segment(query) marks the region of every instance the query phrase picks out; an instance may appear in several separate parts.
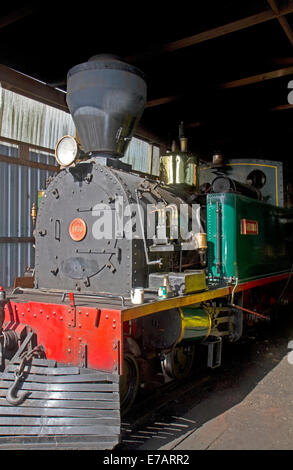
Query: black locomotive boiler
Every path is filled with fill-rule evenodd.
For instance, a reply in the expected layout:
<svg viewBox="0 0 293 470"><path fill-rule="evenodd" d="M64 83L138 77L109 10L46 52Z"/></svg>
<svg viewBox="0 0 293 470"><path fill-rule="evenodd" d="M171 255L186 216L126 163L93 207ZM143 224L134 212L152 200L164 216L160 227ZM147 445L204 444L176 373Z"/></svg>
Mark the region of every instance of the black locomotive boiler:
<svg viewBox="0 0 293 470"><path fill-rule="evenodd" d="M198 348L205 348L208 367L219 367L223 342L239 340L247 323L268 320L271 306L277 302L291 276L292 256L292 212L278 205L280 188L268 183L279 180L269 175L263 189L231 174L232 161L221 167L209 165L202 186L198 157L189 152L182 127L180 133L180 151L173 150L161 156L160 177L156 178L138 174L120 160L127 148L146 103L146 85L142 72L114 56L95 56L87 62L72 68L68 74L67 101L79 137L64 136L57 144L55 155L61 169L51 180L39 204L35 232L34 288L18 288L8 297L0 289L1 338L2 358L0 392L0 446L7 448L56 448L113 448L119 442L121 411L126 412L133 403L140 386L149 384L158 374L165 379L183 379L190 373ZM255 258L243 269L243 258L256 249L260 262ZM261 292L260 312L253 312L253 303L257 292ZM278 163L262 163L262 167L279 174ZM256 162L246 163L252 171L260 168ZM274 199L265 202L262 191ZM277 236L278 246L271 243Z"/></svg>

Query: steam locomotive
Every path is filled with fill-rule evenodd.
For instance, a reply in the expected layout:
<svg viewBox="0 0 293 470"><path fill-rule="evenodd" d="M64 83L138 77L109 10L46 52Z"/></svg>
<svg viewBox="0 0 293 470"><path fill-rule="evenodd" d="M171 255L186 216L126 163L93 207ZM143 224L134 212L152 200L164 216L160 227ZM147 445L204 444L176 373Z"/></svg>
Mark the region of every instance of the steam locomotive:
<svg viewBox="0 0 293 470"><path fill-rule="evenodd" d="M25 448L112 449L120 440L121 415L130 409L141 386L146 386L158 377L164 380L185 378L190 373L199 347L206 351L207 366L213 368L220 366L222 346L225 341L237 341L251 323L269 320L271 312L280 301L287 301L287 288L292 272L292 211L283 207L282 163L257 160L223 160L220 154L214 156L212 163L202 164L197 156L188 151L184 128L180 126L180 150L173 145L172 150L160 157L160 174L158 178L139 174L121 161L144 109L146 98L146 83L142 72L114 56L100 55L72 68L68 73L67 102L79 137L65 136L56 144L56 157L61 169L50 181L39 203L35 233L34 288L17 287L9 296L0 288L1 365L0 400L0 448L11 449Z"/></svg>

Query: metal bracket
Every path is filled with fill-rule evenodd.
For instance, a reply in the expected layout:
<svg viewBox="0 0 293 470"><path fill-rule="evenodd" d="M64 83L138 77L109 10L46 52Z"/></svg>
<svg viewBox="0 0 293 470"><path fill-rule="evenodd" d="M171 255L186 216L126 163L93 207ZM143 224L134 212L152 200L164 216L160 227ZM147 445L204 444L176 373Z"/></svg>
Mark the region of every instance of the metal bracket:
<svg viewBox="0 0 293 470"><path fill-rule="evenodd" d="M75 327L76 325L76 308L74 295L73 293L69 293L70 305L69 309L68 307L68 312L70 316L69 319L68 325L72 327Z"/></svg>
<svg viewBox="0 0 293 470"><path fill-rule="evenodd" d="M88 348L87 344L83 343L80 343L78 352L79 362L79 366L82 367L87 367L87 360Z"/></svg>
<svg viewBox="0 0 293 470"><path fill-rule="evenodd" d="M211 368L213 369L218 367L221 365L222 349L222 337L218 337L214 339L209 339L209 340L203 343L203 344L208 346L208 350L207 367Z"/></svg>

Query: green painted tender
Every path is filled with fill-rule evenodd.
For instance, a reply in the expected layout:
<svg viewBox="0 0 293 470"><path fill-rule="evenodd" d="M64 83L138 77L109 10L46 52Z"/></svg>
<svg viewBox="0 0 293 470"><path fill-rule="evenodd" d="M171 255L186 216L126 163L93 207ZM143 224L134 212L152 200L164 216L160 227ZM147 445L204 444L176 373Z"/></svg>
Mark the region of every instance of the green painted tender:
<svg viewBox="0 0 293 470"><path fill-rule="evenodd" d="M208 273L210 279L226 280L231 277L238 278L239 282L254 280L259 278L291 271L293 256L293 211L285 208L275 206L234 193L220 193L218 194L208 194L207 199L207 229L208 251Z"/></svg>

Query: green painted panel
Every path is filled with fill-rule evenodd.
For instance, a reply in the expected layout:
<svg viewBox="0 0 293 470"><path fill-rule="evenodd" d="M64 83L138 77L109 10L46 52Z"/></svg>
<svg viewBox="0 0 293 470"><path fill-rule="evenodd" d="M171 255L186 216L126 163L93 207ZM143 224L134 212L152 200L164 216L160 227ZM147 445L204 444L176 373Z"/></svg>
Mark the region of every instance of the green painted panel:
<svg viewBox="0 0 293 470"><path fill-rule="evenodd" d="M208 251L208 270L210 278L221 278L238 277L239 281L245 281L289 271L293 261L293 245L292 241L293 225L293 211L264 203L247 197L232 193L222 193L207 195L207 229ZM219 209L220 237L217 244L217 205ZM220 267L217 267L217 256L220 262Z"/></svg>

